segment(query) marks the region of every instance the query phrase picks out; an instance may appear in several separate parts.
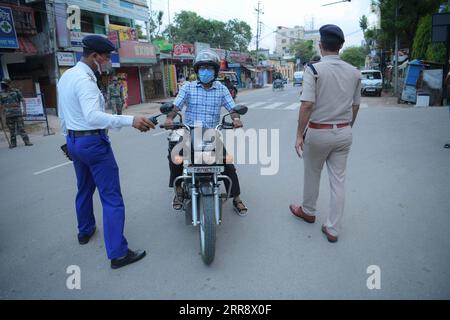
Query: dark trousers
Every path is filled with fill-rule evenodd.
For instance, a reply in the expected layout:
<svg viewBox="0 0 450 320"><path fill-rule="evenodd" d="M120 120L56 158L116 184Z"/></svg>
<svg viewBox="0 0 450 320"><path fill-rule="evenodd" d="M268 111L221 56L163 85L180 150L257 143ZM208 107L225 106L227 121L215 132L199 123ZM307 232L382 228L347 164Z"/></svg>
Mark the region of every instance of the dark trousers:
<svg viewBox="0 0 450 320"><path fill-rule="evenodd" d="M224 164L224 170L223 174L227 176L231 179L232 183L231 190L231 196L236 197L240 195L240 188L239 181L234 164ZM170 173L169 187L173 187L175 179L183 174L183 165L178 165L173 163L171 159L171 153L173 146L169 146L169 152L168 156ZM224 182L227 192L229 188L229 181L225 179ZM177 186L181 186L181 180L177 181ZM226 150L224 150L224 155L226 155Z"/></svg>
<svg viewBox="0 0 450 320"><path fill-rule="evenodd" d="M119 170L107 135L92 135L80 137L67 136L67 144L69 153L72 157L77 179L77 184L78 190L75 201L78 224L78 229L81 236L90 234L96 225L93 208L93 195L96 188L98 189L103 209L104 238L108 259L115 259L127 255L128 244L123 234L124 230L125 216L125 209L120 187Z"/></svg>

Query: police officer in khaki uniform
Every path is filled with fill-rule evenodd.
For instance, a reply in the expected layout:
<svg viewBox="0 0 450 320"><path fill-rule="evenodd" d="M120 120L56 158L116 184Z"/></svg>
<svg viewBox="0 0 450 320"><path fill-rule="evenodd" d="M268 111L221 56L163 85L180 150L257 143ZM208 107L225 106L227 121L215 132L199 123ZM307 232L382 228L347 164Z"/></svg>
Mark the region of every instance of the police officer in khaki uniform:
<svg viewBox="0 0 450 320"><path fill-rule="evenodd" d="M2 107L2 119L3 117L3 111L6 118L6 123L8 128L10 132L10 144L9 148L14 148L17 146L16 137L17 134L21 135L24 142L26 146L30 146L34 145L30 141L30 140L25 130L25 128L21 106L21 102L25 103L23 97L19 90L12 87L10 79L4 79L1 83L2 87L2 91L0 94L0 103Z"/></svg>
<svg viewBox="0 0 450 320"><path fill-rule="evenodd" d="M299 156L304 158L304 178L303 205L290 204L290 209L293 214L309 223L313 223L317 214L316 205L319 193L319 186L321 173L324 163L327 165L331 191L330 210L327 220L322 226L322 231L330 242L337 242L344 207L346 164L352 141L352 126L354 125L359 108L360 100L360 72L354 67L341 60L338 54L345 40L342 30L334 25L325 25L320 28L321 39L319 44L322 57L321 61L307 67L304 73L303 88L295 148Z"/></svg>

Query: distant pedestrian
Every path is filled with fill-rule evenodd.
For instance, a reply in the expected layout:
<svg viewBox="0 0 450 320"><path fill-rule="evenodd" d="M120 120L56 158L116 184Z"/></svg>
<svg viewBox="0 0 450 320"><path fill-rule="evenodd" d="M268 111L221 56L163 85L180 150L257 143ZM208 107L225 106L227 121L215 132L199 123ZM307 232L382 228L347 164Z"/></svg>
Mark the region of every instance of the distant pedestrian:
<svg viewBox="0 0 450 320"><path fill-rule="evenodd" d="M294 215L310 223L315 222L321 172L324 164L327 164L331 193L330 210L328 218L322 226L322 230L330 242L337 241L344 209L346 165L348 156L352 142L352 129L359 109L360 99L360 71L340 59L339 52L344 42L344 35L341 29L334 25L324 25L319 29L321 38L319 44L322 57L321 61L307 67L304 73L303 90L301 97L302 102L299 115L295 148L299 156L304 158L304 174L303 205L290 204L290 210Z"/></svg>
<svg viewBox="0 0 450 320"><path fill-rule="evenodd" d="M21 107L21 103L25 103L25 101L20 90L16 89L12 87L10 79L4 79L1 83L2 87L2 91L0 94L0 103L4 112L6 120L6 124L9 130L10 134L10 144L9 148L15 148L17 145L16 136L20 134L26 146L30 146L34 145L30 141L29 136L26 134L22 111Z"/></svg>

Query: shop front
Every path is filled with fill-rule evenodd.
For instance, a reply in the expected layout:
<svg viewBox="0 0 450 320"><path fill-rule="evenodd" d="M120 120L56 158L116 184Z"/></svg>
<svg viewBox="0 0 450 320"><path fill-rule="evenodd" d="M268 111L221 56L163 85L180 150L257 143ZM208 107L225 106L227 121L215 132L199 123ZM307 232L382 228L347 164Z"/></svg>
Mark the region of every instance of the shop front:
<svg viewBox="0 0 450 320"><path fill-rule="evenodd" d="M195 60L194 51L194 45L190 44L174 44L172 53L161 53L160 58L163 63L164 75L166 89L170 96L176 96L181 87L195 72L193 68L194 58Z"/></svg>
<svg viewBox="0 0 450 320"><path fill-rule="evenodd" d="M162 81L162 73L159 69L156 56L157 51L154 45L146 42L128 41L121 41L118 51L120 58L121 67L115 70L115 75L118 76L124 86L124 90L126 94L126 107L144 102L161 95Z"/></svg>

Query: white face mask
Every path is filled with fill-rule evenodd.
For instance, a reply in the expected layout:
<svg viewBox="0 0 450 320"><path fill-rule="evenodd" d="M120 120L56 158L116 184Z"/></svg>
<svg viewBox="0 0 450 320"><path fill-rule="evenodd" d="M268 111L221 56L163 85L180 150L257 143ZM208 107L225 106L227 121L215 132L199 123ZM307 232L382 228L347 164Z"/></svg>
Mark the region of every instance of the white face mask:
<svg viewBox="0 0 450 320"><path fill-rule="evenodd" d="M94 59L94 63L96 64L97 68L98 71L101 72L101 68L99 63L98 63L96 59Z"/></svg>

